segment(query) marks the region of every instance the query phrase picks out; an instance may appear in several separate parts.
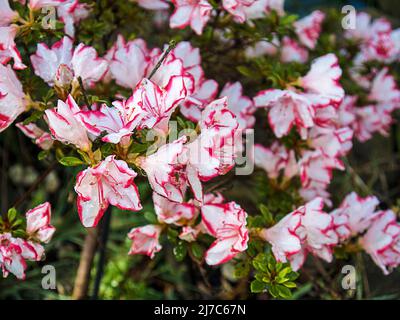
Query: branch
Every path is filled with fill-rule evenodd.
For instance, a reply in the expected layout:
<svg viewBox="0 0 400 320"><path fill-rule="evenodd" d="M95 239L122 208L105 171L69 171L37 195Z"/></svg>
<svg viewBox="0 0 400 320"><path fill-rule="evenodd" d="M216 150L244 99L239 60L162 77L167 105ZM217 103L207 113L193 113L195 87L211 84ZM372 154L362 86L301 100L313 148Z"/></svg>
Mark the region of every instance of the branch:
<svg viewBox="0 0 400 320"><path fill-rule="evenodd" d="M161 66L161 65L166 58L170 52L171 51L176 47L176 42L173 40L171 40L167 49L164 53L161 58L153 69L148 78L150 80Z"/></svg>
<svg viewBox="0 0 400 320"><path fill-rule="evenodd" d="M90 277L90 273L94 258L97 245L97 241L98 233L99 232L98 228L88 228L87 233L84 244L81 254L80 261L73 289L72 298L76 300L81 300L87 298Z"/></svg>

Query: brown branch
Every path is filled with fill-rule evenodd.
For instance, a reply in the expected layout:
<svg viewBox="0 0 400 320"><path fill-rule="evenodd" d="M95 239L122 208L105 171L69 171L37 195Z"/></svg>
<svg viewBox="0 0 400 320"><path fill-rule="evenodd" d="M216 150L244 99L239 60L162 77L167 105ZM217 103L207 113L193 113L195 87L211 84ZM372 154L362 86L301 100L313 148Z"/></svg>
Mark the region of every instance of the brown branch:
<svg viewBox="0 0 400 320"><path fill-rule="evenodd" d="M57 161L54 161L46 170L46 171L41 174L26 192L14 203L12 207L16 208L20 206L28 197L32 192L34 192L45 179L54 169L57 163Z"/></svg>
<svg viewBox="0 0 400 320"><path fill-rule="evenodd" d="M98 228L88 228L83 248L81 253L79 266L75 280L72 296L73 299L78 300L86 299L88 295L89 283L90 277L90 273L92 266L97 246L97 240L99 231Z"/></svg>

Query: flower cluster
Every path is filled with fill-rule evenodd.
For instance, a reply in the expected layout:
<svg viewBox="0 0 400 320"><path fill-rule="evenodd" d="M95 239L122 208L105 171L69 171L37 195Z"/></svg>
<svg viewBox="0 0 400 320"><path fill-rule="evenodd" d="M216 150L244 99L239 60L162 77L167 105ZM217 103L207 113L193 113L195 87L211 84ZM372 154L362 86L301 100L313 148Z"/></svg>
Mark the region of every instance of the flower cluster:
<svg viewBox="0 0 400 320"><path fill-rule="evenodd" d="M21 226L24 221L16 219L16 211L11 209L6 220L1 220L0 249L0 265L5 278L10 272L19 279L25 279L25 270L27 266L26 261L39 261L43 259L45 252L42 243L48 243L51 239L56 229L50 224L51 216L51 209L50 204L46 202L26 212L26 229L22 231Z"/></svg>
<svg viewBox="0 0 400 320"><path fill-rule="evenodd" d="M345 158L353 148L353 138L365 143L377 132L388 136L394 113L400 107L400 92L391 64L400 60L400 33L384 19L373 19L365 13L358 14L357 29L346 31L343 48L332 38L326 51L320 40L328 13L317 10L299 20L285 14L282 1L262 0L223 0L218 2L205 0L135 0L138 6L152 11L171 12L168 23L171 28L185 29L188 25L195 32L184 30L190 36L173 38L186 40L155 47L153 41L130 35L121 30L102 38L103 45L88 41L75 30L81 20L90 17L93 7L75 0L17 1L0 0L0 132L14 124L41 149L41 157L52 157L65 166L79 166L74 189L77 209L82 226L95 229L108 209L113 206L125 211L142 212L149 224L136 223L128 234L131 244L129 255L139 254L154 258L167 240L185 249L200 247L196 262L211 265L243 263L250 268L249 258L257 273L255 292L262 292L269 284L274 296L288 297L285 287L282 292L270 284L273 275L288 274L294 279L294 272L302 268L309 254L331 263L339 249L349 252L365 250L386 275L400 264L400 225L393 210L378 210L379 201L374 195L363 198L353 192L346 196L341 205L329 213L323 209L334 205L335 199L330 190L334 170L349 171ZM47 202L27 212L25 230L11 217L1 222L0 263L5 276L10 272L20 279L25 277L26 260L40 261L45 253L42 244L50 240L55 230L50 223L50 206ZM248 152L248 158L261 172L263 192L285 199L276 205L276 199L259 199L255 191L248 204L236 195L230 199L217 184L233 179L233 169L244 151ZM58 21L63 23L63 33L49 32L54 37L32 43L27 35L39 28L40 9L49 6L56 8ZM221 61L222 76L212 54L228 55L235 52L231 57L247 65L236 66L236 61ZM25 72L40 83L40 90L30 91L35 81L28 81ZM256 144L247 137L255 130L266 130L266 135L255 134ZM271 33L264 37L258 24L272 27ZM146 199L141 190L142 185L147 185L151 199ZM204 48L215 40L219 44L207 52ZM292 279L277 279L293 288ZM261 274L269 274L267 281L257 278ZM246 76L238 81L236 71ZM263 216L255 215L258 206Z"/></svg>

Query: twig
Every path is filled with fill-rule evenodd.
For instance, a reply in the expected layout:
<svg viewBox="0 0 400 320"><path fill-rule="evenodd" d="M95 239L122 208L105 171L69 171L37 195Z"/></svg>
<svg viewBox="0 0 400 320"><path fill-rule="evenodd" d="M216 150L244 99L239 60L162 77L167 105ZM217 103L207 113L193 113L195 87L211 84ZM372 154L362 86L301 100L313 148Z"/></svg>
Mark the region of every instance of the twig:
<svg viewBox="0 0 400 320"><path fill-rule="evenodd" d="M112 210L108 209L105 214L103 218L102 225L101 237L99 245L99 260L98 260L96 276L94 285L93 290L92 299L97 301L101 282L104 272L104 268L106 261L106 253L108 237L110 228L111 218L111 211Z"/></svg>
<svg viewBox="0 0 400 320"><path fill-rule="evenodd" d="M90 274L97 245L98 228L88 228L83 248L81 253L79 266L75 280L72 296L73 299L77 300L81 300L87 298L87 295L89 286Z"/></svg>
<svg viewBox="0 0 400 320"><path fill-rule="evenodd" d="M164 53L161 58L151 72L148 78L150 80L161 66L161 65L166 58L170 52L171 51L176 47L176 42L173 40L171 40L168 47Z"/></svg>
<svg viewBox="0 0 400 320"><path fill-rule="evenodd" d="M81 88L82 93L84 98L85 103L90 110L90 105L87 95L86 91L83 85L83 82L81 77L78 77L78 81Z"/></svg>
<svg viewBox="0 0 400 320"><path fill-rule="evenodd" d="M45 179L54 169L57 163L57 161L54 161L46 170L46 171L41 174L26 192L14 203L12 207L17 208L24 202L31 193L37 189L37 188Z"/></svg>

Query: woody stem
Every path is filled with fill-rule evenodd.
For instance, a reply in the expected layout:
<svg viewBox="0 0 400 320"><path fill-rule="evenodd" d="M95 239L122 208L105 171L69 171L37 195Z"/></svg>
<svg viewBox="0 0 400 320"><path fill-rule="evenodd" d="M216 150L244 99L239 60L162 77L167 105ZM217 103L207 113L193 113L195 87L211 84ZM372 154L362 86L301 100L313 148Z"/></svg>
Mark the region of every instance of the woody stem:
<svg viewBox="0 0 400 320"><path fill-rule="evenodd" d="M176 47L176 42L173 40L171 40L167 49L164 53L161 58L151 72L148 78L150 80L161 66L161 65L166 58L170 52L171 51Z"/></svg>
<svg viewBox="0 0 400 320"><path fill-rule="evenodd" d="M80 258L80 262L75 280L72 296L73 299L77 300L81 300L87 298L88 291L89 287L90 273L92 267L93 261L95 255L97 244L97 240L99 231L98 228L88 228Z"/></svg>

